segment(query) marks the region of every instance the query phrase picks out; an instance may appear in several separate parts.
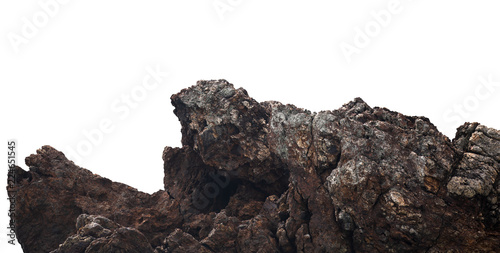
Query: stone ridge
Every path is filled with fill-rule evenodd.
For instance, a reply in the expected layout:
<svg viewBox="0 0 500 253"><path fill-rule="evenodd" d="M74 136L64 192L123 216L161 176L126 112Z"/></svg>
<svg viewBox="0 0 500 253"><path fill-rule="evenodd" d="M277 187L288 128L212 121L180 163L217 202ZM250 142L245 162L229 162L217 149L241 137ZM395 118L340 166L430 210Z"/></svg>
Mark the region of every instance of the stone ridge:
<svg viewBox="0 0 500 253"><path fill-rule="evenodd" d="M406 116L384 108L370 107L360 97L333 111L313 112L274 101L257 102L242 88L237 89L225 80L202 81L172 96L171 100L182 127L182 148L166 147L163 152L165 189L150 195L120 183L112 182L76 165L52 147L46 145L25 160L29 171L16 167L16 232L24 252L343 252L497 252L500 247L500 211L498 203L500 188L500 131L475 123L466 123L458 128L453 142L441 134L427 118Z"/></svg>

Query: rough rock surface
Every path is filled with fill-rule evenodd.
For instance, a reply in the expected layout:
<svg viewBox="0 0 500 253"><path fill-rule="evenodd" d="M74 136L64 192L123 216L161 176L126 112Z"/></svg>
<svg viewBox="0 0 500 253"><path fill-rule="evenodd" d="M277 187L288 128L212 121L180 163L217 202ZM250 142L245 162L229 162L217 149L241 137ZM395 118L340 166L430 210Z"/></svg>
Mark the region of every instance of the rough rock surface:
<svg viewBox="0 0 500 253"><path fill-rule="evenodd" d="M166 147L163 153L165 190L150 195L119 183L112 182L75 165L60 152L46 145L26 159L29 172L17 167L16 232L25 252L308 252L498 252L500 248L500 210L499 206L500 180L500 131L475 123L467 123L460 127L453 142L443 135L424 117L410 117L382 108L372 108L358 98L336 110L316 113L274 101L260 103L251 98L244 89L236 89L225 80L203 81L172 96L171 100L182 127L182 148Z"/></svg>
<svg viewBox="0 0 500 253"><path fill-rule="evenodd" d="M145 236L137 230L132 228L122 227L107 218L100 216L81 214L77 219L76 226L77 234L67 238L63 244L59 245L59 248L50 253L75 253L79 252L83 253L98 252L104 253L109 252L120 252L153 253L153 250L149 242Z"/></svg>
<svg viewBox="0 0 500 253"><path fill-rule="evenodd" d="M66 158L64 154L48 146L43 146L37 153L26 158L26 163L30 169L28 173L23 172L21 168L17 168L16 205L16 234L25 252L49 252L55 249L71 234L76 233L75 224L80 214L101 215L123 226L134 228L142 232L151 243L160 243L169 233L182 224L182 218L179 213L178 202L172 199L166 191L159 191L152 195L140 192L135 189L120 183L116 183L77 166Z"/></svg>

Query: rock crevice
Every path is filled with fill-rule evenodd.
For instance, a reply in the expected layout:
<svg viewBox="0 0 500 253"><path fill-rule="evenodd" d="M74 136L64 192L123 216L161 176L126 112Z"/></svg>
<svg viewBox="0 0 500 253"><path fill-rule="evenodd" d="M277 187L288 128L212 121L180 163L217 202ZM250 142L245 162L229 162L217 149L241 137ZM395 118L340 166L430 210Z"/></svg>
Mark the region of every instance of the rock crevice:
<svg viewBox="0 0 500 253"><path fill-rule="evenodd" d="M202 81L172 96L171 100L181 124L182 148L166 147L163 152L164 190L149 194L99 176L74 164L60 152L47 145L25 159L28 171L16 167L16 233L25 252L364 252L493 252L500 249L500 212L499 205L500 179L500 131L475 123L466 123L457 129L456 137L451 142L427 118L407 116L382 108L369 106L360 97L333 111L313 112L274 101L257 102L242 88L237 89L225 80Z"/></svg>

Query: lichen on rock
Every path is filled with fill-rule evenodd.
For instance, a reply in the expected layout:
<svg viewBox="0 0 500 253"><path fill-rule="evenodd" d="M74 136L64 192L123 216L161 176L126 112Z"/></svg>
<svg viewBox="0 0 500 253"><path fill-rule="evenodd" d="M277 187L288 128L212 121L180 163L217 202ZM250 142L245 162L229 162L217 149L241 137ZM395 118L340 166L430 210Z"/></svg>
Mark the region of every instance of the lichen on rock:
<svg viewBox="0 0 500 253"><path fill-rule="evenodd" d="M371 107L359 97L336 110L313 112L275 101L257 102L242 88L237 89L225 80L202 81L172 96L171 100L182 127L182 148L166 147L163 152L164 168L164 190L149 194L99 176L74 164L60 152L46 145L25 160L29 171L16 167L16 233L25 252L312 252L493 252L500 250L500 212L499 207L500 177L500 131L475 123L466 123L457 130L456 136L451 142L425 117L406 116L385 108Z"/></svg>

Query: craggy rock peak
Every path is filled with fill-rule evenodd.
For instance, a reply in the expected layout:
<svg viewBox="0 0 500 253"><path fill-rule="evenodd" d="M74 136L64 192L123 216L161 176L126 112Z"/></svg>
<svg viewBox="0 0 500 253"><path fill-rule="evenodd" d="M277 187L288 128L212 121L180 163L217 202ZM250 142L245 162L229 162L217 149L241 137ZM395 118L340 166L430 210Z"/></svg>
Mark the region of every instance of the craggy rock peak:
<svg viewBox="0 0 500 253"><path fill-rule="evenodd" d="M337 110L316 113L274 101L260 103L251 98L244 89L236 89L225 80L202 81L172 96L171 100L182 127L182 148L166 147L163 153L165 190L149 195L120 183L116 183L77 166L54 148L45 146L26 159L27 172L17 167L16 208L17 234L25 252L333 252L500 252L500 211L498 201L500 189L500 131L475 123L467 123L460 127L452 142L424 117L410 117L382 108L372 108L358 98Z"/></svg>

